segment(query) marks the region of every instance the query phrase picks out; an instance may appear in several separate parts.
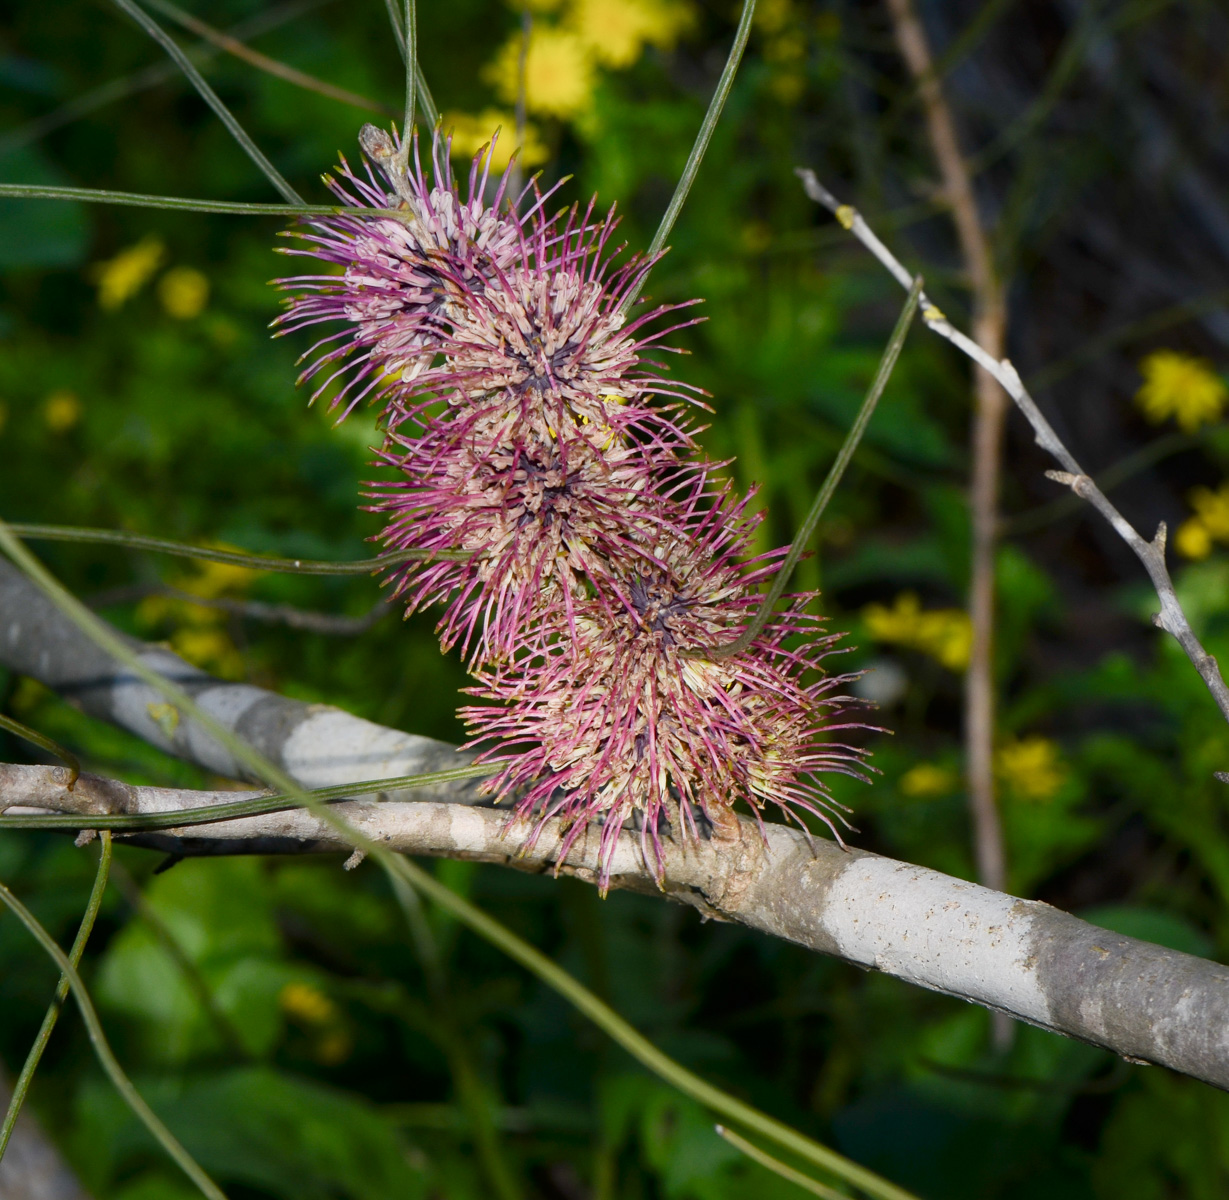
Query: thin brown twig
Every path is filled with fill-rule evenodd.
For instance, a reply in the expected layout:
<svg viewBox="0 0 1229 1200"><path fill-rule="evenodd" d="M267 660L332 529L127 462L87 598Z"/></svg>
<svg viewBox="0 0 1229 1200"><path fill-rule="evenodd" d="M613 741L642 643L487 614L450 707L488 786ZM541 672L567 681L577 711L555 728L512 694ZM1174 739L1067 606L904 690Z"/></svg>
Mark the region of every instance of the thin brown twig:
<svg viewBox="0 0 1229 1200"><path fill-rule="evenodd" d="M979 882L1000 891L1006 888L1006 860L1001 821L996 801L993 762L996 699L994 685L995 559L1002 452L1007 405L1005 394L989 372L975 365L972 449L969 614L972 633L969 664L965 677L965 729L966 775ZM942 192L952 214L973 297L973 337L995 360L1002 358L1005 346L1006 310L1003 286L998 278L953 119L937 74L925 31L910 0L887 0L898 48L917 85L930 143L942 178ZM995 1043L1002 1046L1010 1040L1010 1026L996 1020Z"/></svg>
<svg viewBox="0 0 1229 1200"><path fill-rule="evenodd" d="M1153 540L1145 540L1119 512L1079 464L1041 412L1012 363L1006 359L997 360L973 340L950 324L940 310L923 295L922 319L929 329L946 339L996 378L1033 428L1036 444L1058 461L1065 470L1046 473L1088 502L1101 514L1138 557L1147 572L1162 606L1152 622L1177 640L1204 681L1223 716L1229 722L1229 692L1216 661L1200 644L1179 602L1165 562L1166 526L1162 521ZM838 201L807 168L796 169L809 197L832 212L906 289L912 285L912 276L871 230L857 210Z"/></svg>
<svg viewBox="0 0 1229 1200"><path fill-rule="evenodd" d="M182 27L227 53L246 62L260 70L299 87L351 106L393 117L400 116L399 111L379 102L326 82L281 62L253 49L237 38L211 26L167 0L147 0L149 5Z"/></svg>

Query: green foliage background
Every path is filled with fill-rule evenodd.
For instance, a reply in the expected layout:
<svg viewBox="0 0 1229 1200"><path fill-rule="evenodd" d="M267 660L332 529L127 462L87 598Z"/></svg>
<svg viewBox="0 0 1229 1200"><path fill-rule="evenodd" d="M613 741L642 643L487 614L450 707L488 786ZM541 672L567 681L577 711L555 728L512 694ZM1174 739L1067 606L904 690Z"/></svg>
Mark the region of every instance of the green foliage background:
<svg viewBox="0 0 1229 1200"><path fill-rule="evenodd" d="M143 890L151 921L112 890L84 968L121 1056L156 1109L235 1200L501 1196L689 1200L792 1194L717 1138L706 1114L636 1070L553 995L437 915L427 916L446 963L442 989L430 987L382 875L326 861L188 861L156 876L154 856L126 847L116 855ZM439 862L436 873L545 949L685 1064L929 1198L1215 1197L1229 1190L1229 1099L1200 1084L1022 1027L1008 1056L990 1053L987 1013L647 899L494 869ZM375 426L360 412L338 430L292 386L303 341L270 339L277 226L269 221L5 200L0 214L0 510L7 519L115 527L302 557L360 558L377 522L356 506ZM791 168L806 160L865 209L955 315L968 311L920 127L880 12L812 0L784 6L784 25L761 24L696 188L649 290L659 299L705 298L707 322L677 339L694 352L677 370L714 394L708 446L770 509L764 545L788 542L854 413L901 299L891 283L802 197ZM1060 508L1013 532L1010 522L1054 499L1023 431L1012 431L1000 564L1002 737L1046 736L1061 747L1062 785L1043 800L1004 790L1011 886L1124 932L1221 959L1229 952L1227 792L1211 772L1229 767L1225 727L1176 645L1151 632L1142 578L1099 529ZM952 67L956 95L973 96L1025 34L1040 55L1015 124L990 131L991 101L968 104L970 128L992 150L983 179L997 204L1000 260L1013 278L1021 367L1035 372L1083 353L1063 418L1096 469L1159 436L1130 413L1134 361L1157 344L1224 356L1200 324L1134 328L1092 284L1062 312L1045 306L1057 283L1081 279L1077 243L1104 188L1135 189L1134 145L1086 123L1125 110L1135 93L1089 85L1080 52L1101 36L1128 67L1164 52L1195 89L1213 77L1200 38L1219 19L1197 5L1100 4L1064 32L1058 9L968 5L959 8L966 58ZM28 123L102 84L160 63L159 52L108 6L17 1L0 38L0 178L251 201L273 198L255 170L185 84L173 76L36 138ZM887 667L863 626L862 609L912 588L929 607L960 607L966 583L968 378L963 362L916 331L801 577L851 642L849 664ZM205 666L405 729L456 741L461 666L437 653L431 618L383 619L357 637L334 638L138 600L147 585L202 586L182 563L94 548L40 545L47 562L121 626L153 640L204 631ZM619 202L629 245L647 245L698 126L737 14L710 2L676 53L649 52L629 72L602 76L592 115L576 127L550 126L548 178L572 174L563 197ZM890 652L908 686L878 717L896 736L869 736L880 773L872 786L839 788L857 811L857 844L965 877L973 873L960 786L921 797L898 785L919 761L960 771L960 679L923 654ZM33 1091L33 1107L98 1200L178 1200L190 1192L111 1093L72 1017L62 1023ZM283 19L253 42L269 55L396 107L402 70L378 0L271 8L251 0L225 0L199 12L221 27L270 11ZM268 154L313 203L339 149L354 160L361 113L215 56L206 73ZM422 62L442 107L477 111L491 99L478 71L519 18L492 0L420 5ZM72 747L91 769L137 781L207 786L217 782L77 713L36 684L0 673L2 708ZM0 836L0 874L66 942L89 892L92 856L55 836ZM91 267L152 233L211 284L208 307L188 321L168 315L152 283L113 313L99 309ZM54 986L54 972L11 917L0 917L0 1057L15 1074ZM1136 478L1139 520L1180 519L1189 481L1218 482L1229 459L1229 432L1219 426ZM226 593L358 617L379 598L375 581L261 576ZM1217 556L1179 575L1184 599L1212 653L1229 654L1229 559ZM1194 295L1140 291L1132 320ZM79 419L56 422L47 399L67 390L80 400ZM1204 100L1224 118L1224 80ZM6 740L4 758L28 761L29 748ZM782 36L803 47L782 66Z"/></svg>

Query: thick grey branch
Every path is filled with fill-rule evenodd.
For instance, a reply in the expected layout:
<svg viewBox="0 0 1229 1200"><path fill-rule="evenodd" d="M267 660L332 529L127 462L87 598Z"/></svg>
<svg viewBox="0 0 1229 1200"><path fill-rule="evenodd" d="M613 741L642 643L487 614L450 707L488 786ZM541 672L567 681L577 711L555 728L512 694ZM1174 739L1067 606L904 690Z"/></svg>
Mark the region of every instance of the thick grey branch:
<svg viewBox="0 0 1229 1200"><path fill-rule="evenodd" d="M330 706L306 704L256 687L217 680L164 649L131 640L146 662L187 690L207 712L309 788L444 770L466 765L471 759L445 743L379 726ZM185 719L154 690L109 657L64 617L15 567L0 558L0 665L43 682L87 713L123 727L161 749L227 777L245 778L230 753L189 719ZM419 790L416 799L478 803L477 782L470 780Z"/></svg>
<svg viewBox="0 0 1229 1200"><path fill-rule="evenodd" d="M665 837L662 893L713 918L731 921L1094 1044L1132 1059L1162 1064L1229 1090L1229 967L1099 929L1042 903L1022 900L936 872L819 840L812 848L798 831L770 824L763 839L754 823L744 818L723 837L680 843ZM593 825L560 862L561 824L549 821L534 841L528 825L489 808L445 804L363 800L340 803L338 812L362 833L404 853L492 862L533 873L554 869L589 882L597 881L600 829ZM70 794L62 768L0 765L0 809L83 813L82 825L99 812L166 813L234 801L240 794L137 787L84 775ZM349 852L350 844L308 811L295 810L133 836L140 843L178 854ZM612 886L651 893L658 888L634 832L624 833L612 864Z"/></svg>

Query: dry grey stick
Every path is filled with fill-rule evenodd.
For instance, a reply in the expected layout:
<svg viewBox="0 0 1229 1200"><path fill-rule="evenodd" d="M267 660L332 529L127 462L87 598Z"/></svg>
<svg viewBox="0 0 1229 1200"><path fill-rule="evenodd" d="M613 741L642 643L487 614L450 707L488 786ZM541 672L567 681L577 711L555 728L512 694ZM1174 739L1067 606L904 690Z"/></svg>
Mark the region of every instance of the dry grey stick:
<svg viewBox="0 0 1229 1200"><path fill-rule="evenodd" d="M741 818L725 837L680 844L663 838L664 875L659 894L695 908L706 917L730 921L1111 1050L1129 1059L1161 1064L1229 1090L1229 967L1108 932L1039 902L1025 901L930 870L818 840L812 846L798 830L768 824L763 839L754 821ZM555 869L594 884L598 878L600 828L592 825L561 862L558 853L565 828L550 821L531 847L527 823L509 823L506 812L448 803L345 801L337 809L357 830L399 852L491 862L534 873ZM0 809L51 812L83 812L83 827L100 811L166 813L234 801L238 795L131 786L84 775L69 794L63 768L0 765ZM350 844L306 809L133 835L131 840L174 854L349 852ZM646 866L637 834L628 830L618 842L612 865L612 886L654 894L659 888Z"/></svg>
<svg viewBox="0 0 1229 1200"><path fill-rule="evenodd" d="M1229 721L1229 692L1215 658L1206 652L1193 631L1178 600L1165 562L1166 526L1162 521L1153 540L1147 542L1115 507L1075 459L1040 411L1009 359L998 360L947 321L942 312L923 295L921 316L927 327L948 340L997 379L1032 426L1037 444L1062 464L1063 471L1047 471L1046 475L1089 502L1110 524L1140 559L1160 600L1161 611L1153 616L1153 623L1177 640L1211 692L1223 716ZM821 184L812 170L800 167L796 171L809 197L831 211L842 226L853 233L906 289L912 286L913 277L877 237L854 207L842 204Z"/></svg>

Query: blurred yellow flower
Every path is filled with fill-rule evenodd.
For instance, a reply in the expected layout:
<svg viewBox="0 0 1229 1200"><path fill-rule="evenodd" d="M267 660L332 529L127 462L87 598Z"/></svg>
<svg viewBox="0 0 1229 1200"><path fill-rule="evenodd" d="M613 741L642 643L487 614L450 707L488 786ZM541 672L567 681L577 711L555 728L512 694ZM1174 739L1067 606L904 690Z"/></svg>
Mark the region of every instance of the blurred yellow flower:
<svg viewBox="0 0 1229 1200"><path fill-rule="evenodd" d="M490 107L477 115L458 112L445 113L442 128L451 135L451 153L457 158L469 161L491 140L498 129L500 133L492 154L491 165L493 171L501 171L508 166L512 152L516 149L516 120L513 114ZM548 152L540 140L536 127L528 123L524 126L524 136L518 161L522 167L531 168L547 161Z"/></svg>
<svg viewBox="0 0 1229 1200"><path fill-rule="evenodd" d="M660 0L572 0L567 22L597 62L614 69L625 69L639 58L645 43L668 49L694 20L693 10L681 3L664 3Z"/></svg>
<svg viewBox="0 0 1229 1200"><path fill-rule="evenodd" d="M112 259L96 264L92 269L92 275L98 289L98 304L106 311L117 310L142 288L157 271L164 257L165 248L161 240L153 236L148 236L136 244L121 251Z"/></svg>
<svg viewBox="0 0 1229 1200"><path fill-rule="evenodd" d="M954 791L959 782L956 772L933 763L920 763L913 767L902 776L899 782L899 788L902 794L913 797L933 797L947 794Z"/></svg>
<svg viewBox="0 0 1229 1200"><path fill-rule="evenodd" d="M339 1011L334 1001L318 988L304 982L291 982L284 987L279 996L279 1006L288 1016L305 1024L321 1025L334 1021L339 1015Z"/></svg>
<svg viewBox="0 0 1229 1200"><path fill-rule="evenodd" d="M996 775L1005 789L1022 799L1040 802L1051 800L1062 787L1067 775L1057 743L1045 738L1035 736L1007 741L996 751L994 763Z"/></svg>
<svg viewBox="0 0 1229 1200"><path fill-rule="evenodd" d="M756 27L770 34L779 33L793 17L791 0L758 0L754 20Z"/></svg>
<svg viewBox="0 0 1229 1200"><path fill-rule="evenodd" d="M595 68L593 58L579 36L571 31L539 25L532 30L525 62L525 101L528 112L567 119L576 116L590 108L595 82ZM518 31L512 35L483 73L506 103L515 104L518 95L522 34Z"/></svg>
<svg viewBox="0 0 1229 1200"><path fill-rule="evenodd" d="M1187 497L1196 514L1178 528L1174 539L1177 550L1186 557L1197 559L1207 557L1215 542L1229 543L1229 483L1225 483L1215 492L1205 487L1194 488Z"/></svg>
<svg viewBox="0 0 1229 1200"><path fill-rule="evenodd" d="M313 1041L313 1058L325 1065L336 1065L347 1060L353 1049L353 1037L343 1023L343 1014L335 1002L319 989L307 983L295 982L286 985L279 996L279 1004L284 1013L299 1025L306 1027L315 1035Z"/></svg>
<svg viewBox="0 0 1229 1200"><path fill-rule="evenodd" d="M222 613L211 614L217 620L176 629L169 639L172 649L189 663L227 679L241 679L244 674L244 665L242 657L234 643L221 625L221 621L226 615Z"/></svg>
<svg viewBox="0 0 1229 1200"><path fill-rule="evenodd" d="M967 613L959 609L922 610L918 597L910 591L897 596L892 609L876 603L863 608L863 618L872 637L879 641L899 644L929 654L951 671L963 671L968 665L971 647L972 631Z"/></svg>
<svg viewBox="0 0 1229 1200"><path fill-rule="evenodd" d="M43 418L48 429L54 434L64 434L77 425L83 414L83 403L73 391L60 389L51 393L43 403Z"/></svg>
<svg viewBox="0 0 1229 1200"><path fill-rule="evenodd" d="M202 312L208 302L210 287L208 280L202 272L191 267L181 266L167 271L160 281L158 287L159 298L166 312L177 319L186 320L194 318Z"/></svg>
<svg viewBox="0 0 1229 1200"><path fill-rule="evenodd" d="M156 594L143 599L136 609L137 620L146 624L174 623L175 627L169 638L172 648L191 663L226 678L242 678L245 672L243 658L226 630L228 614L221 609L204 606L183 598ZM228 593L242 592L258 573L249 568L197 559L193 574L172 578L171 587L206 600L216 599Z"/></svg>
<svg viewBox="0 0 1229 1200"><path fill-rule="evenodd" d="M1158 424L1173 415L1183 430L1193 432L1202 425L1219 419L1229 397L1229 387L1206 361L1171 351L1157 351L1147 356L1139 366L1145 380L1136 395L1136 400L1148 420Z"/></svg>

